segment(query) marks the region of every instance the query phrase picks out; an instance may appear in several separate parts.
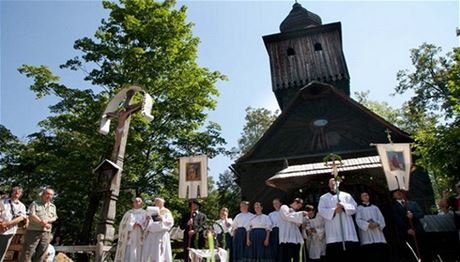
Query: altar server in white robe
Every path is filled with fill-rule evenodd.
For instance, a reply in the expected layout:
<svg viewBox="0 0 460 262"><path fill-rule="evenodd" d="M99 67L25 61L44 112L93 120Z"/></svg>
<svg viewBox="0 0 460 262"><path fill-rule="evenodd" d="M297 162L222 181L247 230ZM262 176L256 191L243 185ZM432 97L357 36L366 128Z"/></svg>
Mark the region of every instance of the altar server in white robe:
<svg viewBox="0 0 460 262"><path fill-rule="evenodd" d="M299 227L301 226L306 212L302 211L297 211L303 208L303 200L297 197L291 204L289 208L287 205L282 205L280 208L280 214L281 220L279 224L279 233L280 253L281 261L298 262L299 258L300 246L304 241Z"/></svg>
<svg viewBox="0 0 460 262"><path fill-rule="evenodd" d="M115 262L123 262L127 261L134 262L141 262L143 236L146 223L146 211L142 207L142 200L140 197L136 197L133 201L133 208L125 213L120 223L118 235L118 241Z"/></svg>
<svg viewBox="0 0 460 262"><path fill-rule="evenodd" d="M359 248L359 242L356 231L352 215L356 213L357 204L351 195L346 192L340 191L337 190L335 178L331 178L328 183L330 191L320 197L318 208L318 214L325 219L326 251L326 256L328 261L337 261L345 259L344 261L353 261L356 249ZM337 197L337 192L339 192L339 197Z"/></svg>
<svg viewBox="0 0 460 262"><path fill-rule="evenodd" d="M325 232L324 223L324 219L320 216L316 214L314 206L310 205L306 205L305 210L307 213L307 217L306 222L302 227L302 234L306 242L306 248L308 252L309 261L320 261L321 258L325 256L326 252Z"/></svg>
<svg viewBox="0 0 460 262"><path fill-rule="evenodd" d="M281 202L279 198L274 198L276 199L273 199L272 203L274 210L268 215L271 221L272 225L272 230L270 234L270 250L274 261L280 261L281 258L279 254L279 225L282 219L281 220L280 212Z"/></svg>
<svg viewBox="0 0 460 262"><path fill-rule="evenodd" d="M147 211L149 215L147 219L148 223L146 229L142 258L142 262L169 262L173 261L170 237L169 231L174 224L173 216L169 210L164 207L165 200L162 198L154 198L155 207L148 207Z"/></svg>
<svg viewBox="0 0 460 262"><path fill-rule="evenodd" d="M234 218L233 223L233 228L232 226L233 232L232 257L232 261L242 261L249 257L249 250L246 244L246 229L249 222L254 216L254 214L248 211L249 207L249 201L240 201L240 213Z"/></svg>
<svg viewBox="0 0 460 262"><path fill-rule="evenodd" d="M370 203L370 195L366 192L360 193L361 203L357 208L356 218L356 223L358 227L358 234L359 234L362 252L361 251L363 261L370 261L377 262L382 261L387 261L388 248L386 240L382 230L385 226L385 221L380 209L376 206Z"/></svg>

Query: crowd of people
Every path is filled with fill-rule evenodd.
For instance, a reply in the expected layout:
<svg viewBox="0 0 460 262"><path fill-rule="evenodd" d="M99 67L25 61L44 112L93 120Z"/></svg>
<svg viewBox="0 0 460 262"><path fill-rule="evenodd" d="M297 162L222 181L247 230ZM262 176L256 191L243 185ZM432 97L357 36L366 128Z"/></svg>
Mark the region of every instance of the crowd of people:
<svg viewBox="0 0 460 262"><path fill-rule="evenodd" d="M259 202L253 203L254 213L250 212L250 202L240 201L240 211L232 220L229 216L227 207L220 210L219 219L210 224L205 214L200 211L201 203L196 200L189 201L189 213L184 215L179 225L184 231L184 260L190 262L190 249L207 249L208 232L212 232L217 247L229 250L229 261L300 261L300 256L309 261L338 261L344 259L348 261L389 261L389 248L383 232L386 222L379 208L371 203L369 192L361 192L359 206L349 193L338 190L335 179L329 179L329 191L320 197L317 209L311 205L305 205L302 199L296 198L288 205L284 204L277 198L272 201L274 211L264 215L264 206ZM134 208L126 214L120 227L117 257L123 252L123 259L118 261L147 261L144 254L154 254L151 261L171 261L171 244L168 232L174 224L170 212L164 209L164 199L156 199L160 212L159 218L154 219L144 210L140 208L141 199L136 199L133 204ZM392 217L402 239L400 247L401 261L411 261L421 248L415 237L423 238L423 229L420 223L423 214L417 203L404 199L402 190L393 191L394 204L392 208ZM156 239L158 245L147 245L147 235ZM412 250L407 248L406 242L411 244ZM127 231L127 243L123 240ZM142 234L142 229L148 233ZM143 240L143 245L139 244Z"/></svg>
<svg viewBox="0 0 460 262"><path fill-rule="evenodd" d="M33 261L35 262L52 260L49 254L52 253L53 248L50 244L52 237L52 225L57 219L56 207L52 202L54 195L54 190L49 187L43 189L40 195L40 199L32 202L29 207L28 212L26 212L26 207L20 200L23 194L23 189L20 187L13 187L9 196L1 199L0 204L0 261L3 261L11 242L19 227L23 227L26 231L24 237L23 247L19 257L18 261L27 262Z"/></svg>
<svg viewBox="0 0 460 262"><path fill-rule="evenodd" d="M253 203L254 213L250 212L250 202L240 201L240 212L232 219L227 208L221 208L218 219L210 223L205 214L200 211L201 203L196 200L189 200L189 214L185 214L179 224L184 231L184 261L190 261L190 249L205 249L209 241L208 235L215 239L215 248L222 248L229 251L229 261L281 261L298 262L302 256L307 261L389 261L389 247L383 233L386 222L379 208L371 202L371 197L368 192L360 192L359 205L349 193L338 190L337 181L332 178L328 183L329 191L320 197L317 208L298 198L293 199L289 205L284 204L276 197L272 202L274 211L264 215L264 206L259 202ZM165 200L160 197L154 198L154 206L143 207L143 200L137 196L133 201L132 208L124 214L119 226L115 261L129 261L133 262L156 261L169 262L173 261L170 232L174 224L173 214L165 207ZM13 187L9 196L0 200L0 262L3 260L13 237L20 226L25 228L24 244L18 261L44 261L50 252L52 236L52 225L57 219L56 207L52 202L54 190L48 187L41 192L40 199L31 203L27 212L24 204L20 200L24 190L20 187ZM427 247L423 244L424 231L420 220L424 215L417 203L406 199L404 190L396 190L391 193L394 200L391 210L391 218L398 231L397 238L401 240L396 251L399 256L398 261L412 261L415 255L421 256L422 261L430 261ZM456 184L457 196L444 195L441 201L446 202L454 216L458 229L460 224L460 182Z"/></svg>
<svg viewBox="0 0 460 262"><path fill-rule="evenodd" d="M393 200L389 216L397 231L391 252L383 231L386 226L386 222L379 207L372 203L370 194L362 191L359 196L359 205L349 193L338 190L336 180L332 178L328 183L329 191L320 197L317 209L311 204L304 205L303 200L298 198L294 199L289 205L284 204L277 198L272 201L274 211L268 214L263 213L264 208L260 202L254 202L253 207L254 213L249 212L250 203L246 201L240 202L240 213L235 216L233 220L228 217L228 210L224 207L220 212L220 219L214 223L219 225L213 227L213 232L218 244L230 251L230 261L299 261L301 255L305 261L388 261L396 259L400 261L413 261L418 258L422 261L431 261L430 248L425 245L425 233L421 223L424 213L416 202L407 200L404 190L396 190L391 192ZM205 248L205 234L199 230L200 224L205 219L205 215L199 212L199 205L195 200L191 205L191 216L182 223L182 228L185 229L184 239L201 239L196 242L184 241L184 253L187 261L187 247ZM460 204L458 198L449 197L449 203L454 206L449 208L457 211ZM456 187L460 193L460 183ZM225 238L225 245L221 242Z"/></svg>

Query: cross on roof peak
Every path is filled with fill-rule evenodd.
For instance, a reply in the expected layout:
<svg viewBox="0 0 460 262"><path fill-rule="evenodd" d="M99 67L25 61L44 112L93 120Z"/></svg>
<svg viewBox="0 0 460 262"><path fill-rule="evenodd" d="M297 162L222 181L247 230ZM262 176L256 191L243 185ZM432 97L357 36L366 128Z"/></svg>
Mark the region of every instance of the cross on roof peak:
<svg viewBox="0 0 460 262"><path fill-rule="evenodd" d="M393 142L391 136L391 131L387 128L386 127L385 133L387 134L387 138L390 144L391 143L392 145Z"/></svg>

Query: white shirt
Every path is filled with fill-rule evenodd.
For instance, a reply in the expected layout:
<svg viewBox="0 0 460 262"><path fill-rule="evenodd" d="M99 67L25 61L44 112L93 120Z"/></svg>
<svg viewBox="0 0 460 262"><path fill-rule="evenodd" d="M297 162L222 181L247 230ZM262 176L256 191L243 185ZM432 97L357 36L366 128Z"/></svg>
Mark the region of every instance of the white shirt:
<svg viewBox="0 0 460 262"><path fill-rule="evenodd" d="M374 205L364 206L357 206L356 221L357 226L358 224L358 231L360 238L361 245L376 243L386 243L384 235L382 231L385 226L385 221L383 216L381 212L378 207ZM371 229L368 227L370 222L376 223L380 225L378 228Z"/></svg>
<svg viewBox="0 0 460 262"><path fill-rule="evenodd" d="M16 217L20 215L26 215L26 208L24 204L18 200L16 203L9 198L0 201L0 221L10 221L14 219ZM17 225L15 225L10 228L4 232L0 233L0 234L5 235L17 234L16 233L17 229Z"/></svg>
<svg viewBox="0 0 460 262"><path fill-rule="evenodd" d="M162 216L162 220L158 221L153 221L153 219L149 219L145 230L153 233L158 233L167 232L171 229L174 224L174 220L172 215L170 211L168 209L164 208L163 207L163 211L161 211L160 215Z"/></svg>
<svg viewBox="0 0 460 262"><path fill-rule="evenodd" d="M172 257L172 253L170 237L169 231L174 224L174 220L172 214L168 209L163 207L164 208L159 209L159 215L161 215L161 220L155 222L153 219L149 219L146 229L147 232L144 234L144 238L141 262L152 261L165 262L169 262L173 261Z"/></svg>
<svg viewBox="0 0 460 262"><path fill-rule="evenodd" d="M217 220L213 226L213 229L216 234L221 234L222 232L222 228L224 233L231 233L232 231L233 220L231 218L227 218L227 219L226 223L225 220L221 219ZM219 224L221 226L218 226ZM216 225L217 223L218 225Z"/></svg>
<svg viewBox="0 0 460 262"><path fill-rule="evenodd" d="M47 257L45 261L46 262L53 262L57 261L55 259L55 253L56 253L55 249L53 245L49 244L46 253L47 251Z"/></svg>
<svg viewBox="0 0 460 262"><path fill-rule="evenodd" d="M316 217L308 220L308 225L309 226L303 229L303 235L306 240L306 244L310 260L311 259L319 259L326 254L325 230L324 227L325 223L323 218L318 215ZM307 231L306 233L308 227L313 230L314 228L315 232L307 235Z"/></svg>
<svg viewBox="0 0 460 262"><path fill-rule="evenodd" d="M288 207L287 205L282 205L280 209L280 215L281 219L279 225L279 243L293 243L297 244L304 243L304 240L301 234L299 227L303 221L303 212L296 212Z"/></svg>
<svg viewBox="0 0 460 262"><path fill-rule="evenodd" d="M254 215L254 216L248 223L246 227L247 232L248 231L252 229L260 228L271 231L272 225L270 218L266 215L265 214L262 214L258 215Z"/></svg>
<svg viewBox="0 0 460 262"><path fill-rule="evenodd" d="M241 227L246 228L249 222L254 216L254 214L253 214L249 212L245 213L240 213L234 218L233 223L233 230L237 230L236 229Z"/></svg>
<svg viewBox="0 0 460 262"><path fill-rule="evenodd" d="M279 225L282 220L280 213L280 212L275 210L275 211L272 212L268 215L272 223L272 227L275 228L273 227L278 227L279 229Z"/></svg>
<svg viewBox="0 0 460 262"><path fill-rule="evenodd" d="M353 220L352 215L356 213L356 208L357 204L350 194L343 192L339 192L340 204L344 206L344 211L339 214L335 214L336 205L338 201L336 194L326 193L320 197L318 208L318 214L325 219L325 226L326 242L327 244L345 241L349 241L358 242L358 238Z"/></svg>
<svg viewBox="0 0 460 262"><path fill-rule="evenodd" d="M147 213L146 210L140 208L136 209L133 208L125 213L120 224L118 234L118 241L117 248L115 256L115 261L120 262L128 261L132 262L136 262L141 261L142 245L143 236L146 222L146 217ZM136 223L140 225L140 227L133 227Z"/></svg>
<svg viewBox="0 0 460 262"><path fill-rule="evenodd" d="M128 223L128 231L132 231L135 224L139 224L143 230L144 228L145 230L146 222L146 211L142 209L132 209L135 211L131 213L131 216Z"/></svg>

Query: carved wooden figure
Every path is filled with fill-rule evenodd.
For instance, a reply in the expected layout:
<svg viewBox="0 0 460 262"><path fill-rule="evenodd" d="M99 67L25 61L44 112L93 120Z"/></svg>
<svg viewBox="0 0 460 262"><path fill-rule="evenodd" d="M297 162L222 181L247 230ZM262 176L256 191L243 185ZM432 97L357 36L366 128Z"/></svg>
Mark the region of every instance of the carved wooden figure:
<svg viewBox="0 0 460 262"><path fill-rule="evenodd" d="M120 91L109 103L103 114L100 127L99 132L106 135L110 130L110 123L112 119L117 119L118 123L115 133L115 141L111 157L111 161L105 159L102 164L97 167L94 171L110 179L106 193L104 196L104 201L101 216L102 218L97 230L97 234L104 234L104 242L111 242L114 237L114 227L113 227L116 211L116 203L118 198L126 144L132 114L142 110L142 115L149 121L153 121L153 116L150 114L152 106L152 98L138 86L131 86ZM136 92L142 92L144 97L143 103L131 104L131 100ZM113 168L107 168L107 165L111 165Z"/></svg>

